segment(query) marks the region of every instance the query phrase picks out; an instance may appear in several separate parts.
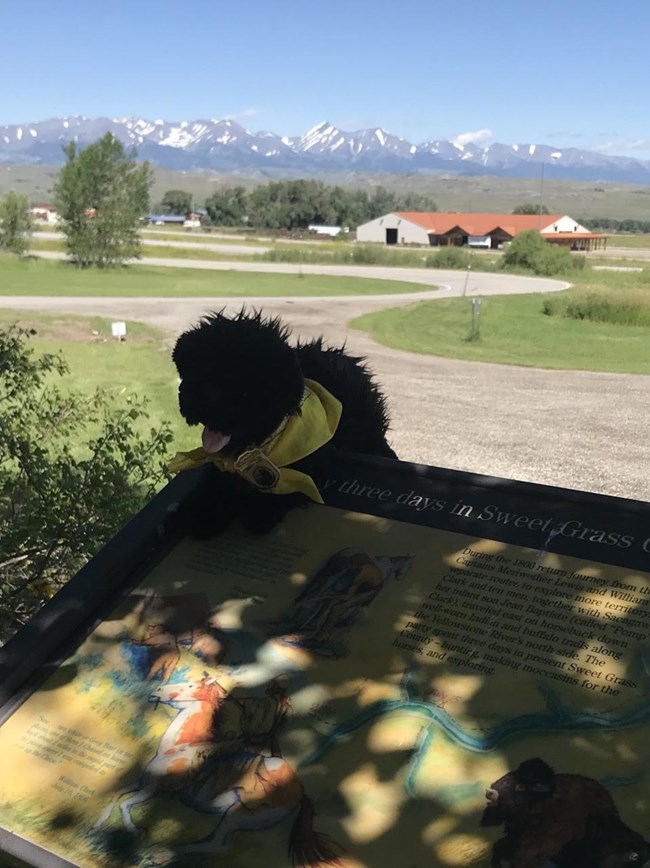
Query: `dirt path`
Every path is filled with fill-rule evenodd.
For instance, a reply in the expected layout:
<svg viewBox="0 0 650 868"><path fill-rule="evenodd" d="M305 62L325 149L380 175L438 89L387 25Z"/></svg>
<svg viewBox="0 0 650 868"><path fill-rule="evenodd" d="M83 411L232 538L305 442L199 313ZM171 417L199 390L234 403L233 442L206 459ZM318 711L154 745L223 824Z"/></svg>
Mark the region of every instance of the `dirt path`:
<svg viewBox="0 0 650 868"><path fill-rule="evenodd" d="M347 322L360 313L413 302L414 296L246 299L287 320L301 337L323 334L333 343L347 340L350 350L366 356L388 395L393 419L392 442L400 456L406 460L650 501L650 376L550 371L454 360L397 351L378 345L365 334L347 329ZM90 313L149 322L175 335L205 311L224 306L233 311L240 308L242 299L176 299L36 298L14 297L0 299L1 306L22 309ZM468 294L528 292L562 288L562 283L510 276L474 274L468 281ZM441 282L445 287L432 295L443 297L462 294L468 276L455 272L415 273L409 269L356 269L354 274L387 277L403 280L402 271L412 280ZM227 268L251 268L240 263L228 263ZM287 265L267 270L292 271ZM188 266L187 262L172 261L174 265Z"/></svg>

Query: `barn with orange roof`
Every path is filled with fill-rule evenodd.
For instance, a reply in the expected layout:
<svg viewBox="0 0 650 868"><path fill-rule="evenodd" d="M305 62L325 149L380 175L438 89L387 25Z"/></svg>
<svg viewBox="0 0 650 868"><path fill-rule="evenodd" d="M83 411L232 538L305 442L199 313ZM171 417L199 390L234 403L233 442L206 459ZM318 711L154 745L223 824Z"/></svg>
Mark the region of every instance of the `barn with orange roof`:
<svg viewBox="0 0 650 868"><path fill-rule="evenodd" d="M539 231L545 240L568 247L572 250L588 251L606 246L607 236L592 232L567 215L557 214L530 215L487 213L429 212L411 212L395 211L358 226L356 235L358 241L391 245L450 246L464 246L497 249L520 233L529 230Z"/></svg>

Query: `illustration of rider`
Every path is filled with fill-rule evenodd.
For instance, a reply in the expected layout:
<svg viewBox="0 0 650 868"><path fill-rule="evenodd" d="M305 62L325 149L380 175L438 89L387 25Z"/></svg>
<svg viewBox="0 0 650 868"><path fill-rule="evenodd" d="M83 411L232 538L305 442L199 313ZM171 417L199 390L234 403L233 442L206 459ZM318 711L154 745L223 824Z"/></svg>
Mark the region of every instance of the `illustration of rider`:
<svg viewBox="0 0 650 868"><path fill-rule="evenodd" d="M337 857L342 849L327 836L313 829L314 807L294 769L282 756L277 735L290 708L285 679L279 675L267 684L263 695L234 696L220 680L206 672L201 679L162 683L152 690L150 702L170 707L176 712L160 739L155 756L148 762L139 778L116 795L96 822L94 835L107 822L117 806L123 828L140 837L142 831L133 820L133 809L159 796L172 794L188 807L215 818L215 826L209 837L176 846L174 851L154 849L146 859L146 864L166 864L182 853L208 852L222 854L228 851L234 832L263 830L293 816L288 846L291 860L297 866L341 866Z"/></svg>
<svg viewBox="0 0 650 868"><path fill-rule="evenodd" d="M374 556L360 549L349 548L336 551L314 575L295 599L288 626L291 631L300 635L300 644L309 647L325 646L337 628L354 624L361 609L369 606L379 594L388 580L401 580L407 573L413 558L409 556Z"/></svg>

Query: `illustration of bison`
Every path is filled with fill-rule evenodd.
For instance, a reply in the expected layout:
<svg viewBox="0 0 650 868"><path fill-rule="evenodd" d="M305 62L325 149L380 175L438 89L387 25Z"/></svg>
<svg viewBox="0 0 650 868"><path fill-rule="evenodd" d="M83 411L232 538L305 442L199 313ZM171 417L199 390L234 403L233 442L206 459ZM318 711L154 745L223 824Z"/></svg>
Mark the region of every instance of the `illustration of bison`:
<svg viewBox="0 0 650 868"><path fill-rule="evenodd" d="M565 846L558 857L554 858L553 862L556 868L619 868L641 868L650 858L650 844L638 833L631 830L617 815L592 815L587 820L584 837Z"/></svg>
<svg viewBox="0 0 650 868"><path fill-rule="evenodd" d="M622 822L609 792L594 779L574 774L558 774L543 760L536 758L522 762L516 770L509 772L490 786L486 792L487 806L482 814L481 825L485 827L504 825L505 836L494 844L492 857L493 868L619 868L633 864L641 866L650 855L647 842Z"/></svg>

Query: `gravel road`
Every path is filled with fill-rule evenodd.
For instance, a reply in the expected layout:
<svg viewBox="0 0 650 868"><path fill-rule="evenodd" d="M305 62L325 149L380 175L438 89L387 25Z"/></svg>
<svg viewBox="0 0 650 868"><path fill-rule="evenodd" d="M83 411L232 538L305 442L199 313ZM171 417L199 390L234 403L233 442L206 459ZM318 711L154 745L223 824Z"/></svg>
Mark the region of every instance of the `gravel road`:
<svg viewBox="0 0 650 868"><path fill-rule="evenodd" d="M302 338L323 333L332 343L346 341L350 350L366 356L387 394L393 419L392 442L401 458L434 465L650 501L650 376L545 370L455 360L398 351L378 345L368 335L347 328L349 320L363 312L406 304L429 296L439 298L462 295L468 278L464 273L403 269L302 266L303 272L345 274L441 285L440 291L401 296L246 299L246 303L283 316ZM224 306L233 311L241 307L242 299L104 298L3 297L0 305L17 309L97 314L147 322L166 330L172 338L205 311ZM532 278L476 273L469 278L467 295L507 294L562 289L564 284ZM290 265L197 262L155 260L168 266L265 271L291 273L299 269Z"/></svg>

